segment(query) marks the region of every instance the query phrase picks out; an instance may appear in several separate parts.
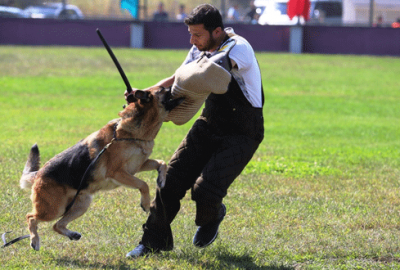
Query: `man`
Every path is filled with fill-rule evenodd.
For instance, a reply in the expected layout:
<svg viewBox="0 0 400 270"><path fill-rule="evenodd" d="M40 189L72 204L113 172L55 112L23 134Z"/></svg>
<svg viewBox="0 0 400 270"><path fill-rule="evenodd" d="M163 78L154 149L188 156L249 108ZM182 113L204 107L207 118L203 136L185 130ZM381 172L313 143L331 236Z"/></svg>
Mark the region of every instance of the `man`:
<svg viewBox="0 0 400 270"><path fill-rule="evenodd" d="M239 7L237 3L235 3L228 9L227 16L228 20L231 22L239 22L240 20L240 15L238 10L238 6Z"/></svg>
<svg viewBox="0 0 400 270"><path fill-rule="evenodd" d="M183 21L187 16L186 12L185 11L185 6L184 4L180 4L179 7L179 11L177 15L176 14L176 19L179 21Z"/></svg>
<svg viewBox="0 0 400 270"><path fill-rule="evenodd" d="M158 7L157 5L157 9L153 14L153 20L156 21L167 21L168 19L168 14L164 9L164 4L163 2L159 2Z"/></svg>
<svg viewBox="0 0 400 270"><path fill-rule="evenodd" d="M173 249L173 238L170 225L180 208L180 201L185 195L187 190L192 189L192 198L196 203L196 225L199 226L193 240L195 246L201 248L206 247L214 241L218 234L218 228L226 213L226 208L222 201L226 195L228 188L250 160L263 139L264 133L262 110L263 102L261 75L253 50L248 42L243 38L234 34L232 29L224 29L221 15L215 7L206 3L195 8L191 14L184 21L191 36L190 42L193 46L183 64L187 64L202 57L204 53L211 53L211 58L224 46L233 40L237 43L230 51L229 56L232 67L230 71L232 78L226 94L210 94L207 99L202 113L176 151L169 162L165 184L157 188L156 196L152 204L149 217L143 227L144 232L141 242L135 249L128 253L126 257L138 257L161 251L168 251ZM161 81L157 85L167 87L172 86L175 80L174 75Z"/></svg>
<svg viewBox="0 0 400 270"><path fill-rule="evenodd" d="M255 5L254 1L252 1L251 0L249 9L248 9L246 14L245 21L250 23L253 24L257 24L258 22L259 14L257 12L257 7Z"/></svg>

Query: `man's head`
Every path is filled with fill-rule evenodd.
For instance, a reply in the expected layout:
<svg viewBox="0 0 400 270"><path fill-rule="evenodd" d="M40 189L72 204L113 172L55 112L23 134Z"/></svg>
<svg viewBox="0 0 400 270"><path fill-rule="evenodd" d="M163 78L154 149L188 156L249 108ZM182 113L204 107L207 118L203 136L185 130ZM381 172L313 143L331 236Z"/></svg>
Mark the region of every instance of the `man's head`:
<svg viewBox="0 0 400 270"><path fill-rule="evenodd" d="M201 51L212 51L218 48L218 47L225 36L224 27L221 14L218 9L211 5L207 4L203 4L198 6L191 12L187 18L185 18L184 22L188 27L188 29L191 35L190 43L194 45Z"/></svg>
<svg viewBox="0 0 400 270"><path fill-rule="evenodd" d="M164 10L164 3L163 2L159 2L157 8L157 9L159 12L163 12Z"/></svg>
<svg viewBox="0 0 400 270"><path fill-rule="evenodd" d="M215 7L209 4L203 4L198 6L191 12L187 18L185 18L184 23L189 26L194 25L203 24L205 29L210 33L218 27L219 27L224 30L224 27L222 17L218 9Z"/></svg>

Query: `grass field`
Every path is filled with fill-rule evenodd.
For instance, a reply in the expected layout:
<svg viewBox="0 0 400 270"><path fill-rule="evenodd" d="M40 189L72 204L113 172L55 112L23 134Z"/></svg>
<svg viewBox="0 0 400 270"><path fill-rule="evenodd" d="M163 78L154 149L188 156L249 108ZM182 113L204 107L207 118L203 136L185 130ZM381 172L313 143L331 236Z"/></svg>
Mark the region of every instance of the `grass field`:
<svg viewBox="0 0 400 270"><path fill-rule="evenodd" d="M29 247L29 240L24 240L10 247L0 250L0 265L6 269L269 269L400 269L400 127L400 59L387 57L300 55L258 53L265 92L265 139L247 168L231 187L225 201L228 213L220 228L220 236L213 245L203 250L193 247L191 241L196 229L194 222L195 209L189 193L182 202L182 209L172 225L175 238L174 251L135 260L125 258L125 254L136 246L141 236L141 225L146 221L146 215L139 206L139 191L122 188L96 195L88 213L71 224L70 228L84 234L80 241L74 242L53 232L51 223L41 224L39 230L42 242L42 249L37 253ZM122 109L124 85L104 48L40 47L15 47L1 46L0 51L0 114L1 118L0 147L0 232L13 230L8 239L27 233L25 216L31 209L29 192L19 189L19 179L31 145L37 142L41 150L43 162L103 126ZM186 51L114 49L133 86L144 88L173 73L186 56ZM152 157L167 161L192 124L181 126L165 123L158 136ZM155 187L155 173L144 173L139 176L149 183L153 195Z"/></svg>

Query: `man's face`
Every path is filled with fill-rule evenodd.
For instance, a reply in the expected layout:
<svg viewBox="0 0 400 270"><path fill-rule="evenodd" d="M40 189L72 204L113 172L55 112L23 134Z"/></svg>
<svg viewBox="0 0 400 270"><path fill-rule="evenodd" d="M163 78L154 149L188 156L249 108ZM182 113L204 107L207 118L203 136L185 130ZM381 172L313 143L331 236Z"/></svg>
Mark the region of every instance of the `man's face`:
<svg viewBox="0 0 400 270"><path fill-rule="evenodd" d="M211 51L216 50L218 46L215 35L216 30L214 30L211 34L204 28L204 24L198 24L196 25L190 25L188 26L188 30L191 36L190 38L190 42L191 44L196 46L200 51Z"/></svg>

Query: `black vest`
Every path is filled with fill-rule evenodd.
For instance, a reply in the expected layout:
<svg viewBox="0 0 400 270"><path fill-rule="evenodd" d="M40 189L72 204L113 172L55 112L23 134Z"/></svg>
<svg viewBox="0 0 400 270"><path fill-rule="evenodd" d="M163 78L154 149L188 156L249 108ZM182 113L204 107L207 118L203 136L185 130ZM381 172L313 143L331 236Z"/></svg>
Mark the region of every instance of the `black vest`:
<svg viewBox="0 0 400 270"><path fill-rule="evenodd" d="M264 129L263 108L254 108L244 95L235 79L232 77L228 90L225 94L210 94L208 98L206 99L204 108L201 115L216 132L219 135L232 135L230 134L244 135L252 138L260 142L263 140L264 134ZM262 94L263 100L264 102L264 97Z"/></svg>

